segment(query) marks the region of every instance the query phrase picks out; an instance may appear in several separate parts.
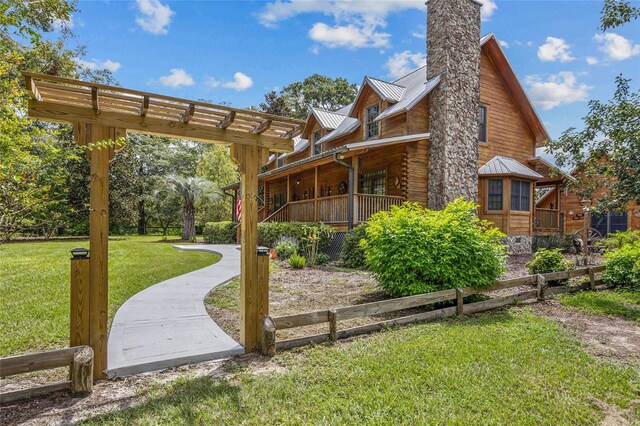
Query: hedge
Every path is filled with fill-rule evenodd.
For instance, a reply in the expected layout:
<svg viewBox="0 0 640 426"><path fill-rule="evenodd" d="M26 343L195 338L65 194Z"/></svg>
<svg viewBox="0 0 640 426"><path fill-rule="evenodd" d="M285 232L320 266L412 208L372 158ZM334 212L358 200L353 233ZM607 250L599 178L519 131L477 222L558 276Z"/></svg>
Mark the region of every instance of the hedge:
<svg viewBox="0 0 640 426"><path fill-rule="evenodd" d="M236 241L236 229L237 223L226 221L221 222L210 222L205 224L203 232L204 242L210 244L234 244Z"/></svg>

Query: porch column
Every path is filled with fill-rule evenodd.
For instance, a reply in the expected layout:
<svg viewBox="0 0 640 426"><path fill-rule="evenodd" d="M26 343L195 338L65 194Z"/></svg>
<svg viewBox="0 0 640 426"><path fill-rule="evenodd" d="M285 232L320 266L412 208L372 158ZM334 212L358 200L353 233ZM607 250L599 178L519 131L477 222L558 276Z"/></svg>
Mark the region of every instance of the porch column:
<svg viewBox="0 0 640 426"><path fill-rule="evenodd" d="M359 210L359 201L357 196L358 190L359 168L359 158L356 154L352 158L352 165L354 177L354 181L353 185L354 189L353 209L354 211L353 215L354 219L354 223L360 223Z"/></svg>
<svg viewBox="0 0 640 426"><path fill-rule="evenodd" d="M318 167L316 166L314 170L315 170L314 189L314 222L318 222L318 171Z"/></svg>

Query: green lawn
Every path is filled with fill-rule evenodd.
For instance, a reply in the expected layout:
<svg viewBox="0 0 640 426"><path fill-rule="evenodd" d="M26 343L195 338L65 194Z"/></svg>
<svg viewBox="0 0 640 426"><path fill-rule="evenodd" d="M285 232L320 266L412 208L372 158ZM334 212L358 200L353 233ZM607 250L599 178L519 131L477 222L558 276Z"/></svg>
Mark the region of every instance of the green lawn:
<svg viewBox="0 0 640 426"><path fill-rule="evenodd" d="M69 333L69 301L70 249L79 246L88 247L88 241L59 242L38 242L7 244L0 247L0 357L30 351L54 348L68 345ZM109 260L109 315L111 319L120 305L130 297L144 288L167 279L211 264L218 260L217 255L201 252L179 252L166 243L158 242L160 237L128 237L124 240L110 241Z"/></svg>
<svg viewBox="0 0 640 426"><path fill-rule="evenodd" d="M617 316L640 323L640 291L616 290L606 290L595 292L582 292L569 295L565 295L559 298L560 302L565 306L591 314L602 315Z"/></svg>
<svg viewBox="0 0 640 426"><path fill-rule="evenodd" d="M232 369L236 374L227 379L216 379L211 377L183 378L169 385L160 385L140 390L148 399L139 406L92 419L89 424L142 425L169 424L303 424L438 425L449 424L472 425L597 425L605 416L601 408L608 405L613 410L628 410L627 416L640 416L640 405L630 408L638 398L640 375L637 369L610 364L584 353L578 342L553 321L535 315L525 307L396 329L372 335L349 343L307 348L277 355L275 361L287 368L286 372L254 375L240 368Z"/></svg>

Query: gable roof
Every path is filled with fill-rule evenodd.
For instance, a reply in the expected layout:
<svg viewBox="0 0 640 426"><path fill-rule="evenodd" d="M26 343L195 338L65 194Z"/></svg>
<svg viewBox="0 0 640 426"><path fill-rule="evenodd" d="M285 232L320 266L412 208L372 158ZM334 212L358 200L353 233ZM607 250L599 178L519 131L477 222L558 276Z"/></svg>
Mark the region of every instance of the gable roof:
<svg viewBox="0 0 640 426"><path fill-rule="evenodd" d="M507 88L521 112L530 129L535 137L537 147L543 146L545 141L549 139L549 135L545 127L537 113L530 99L525 91L516 75L514 70L507 58L497 39L493 33L490 33L481 38L481 47L488 55L496 69L503 79Z"/></svg>
<svg viewBox="0 0 640 426"><path fill-rule="evenodd" d="M406 94L403 99L388 108L376 117L375 121L379 121L407 111L414 107L417 103L433 90L440 82L440 77L438 76L430 80L426 81L407 89Z"/></svg>
<svg viewBox="0 0 640 426"><path fill-rule="evenodd" d="M361 88L366 84L370 85L371 87L383 100L391 102L397 102L401 100L406 90L406 87L374 78L372 77L366 76L362 85Z"/></svg>
<svg viewBox="0 0 640 426"><path fill-rule="evenodd" d="M501 156L496 156L480 168L478 172L479 176L504 175L511 175L524 177L535 180L543 178L543 176L512 158Z"/></svg>
<svg viewBox="0 0 640 426"><path fill-rule="evenodd" d="M320 125L322 129L335 130L343 120L346 115L338 112L333 112L317 108L311 108L310 114L313 114L316 119Z"/></svg>
<svg viewBox="0 0 640 426"><path fill-rule="evenodd" d="M346 116L336 129L326 135L317 141L315 145L318 145L328 141L333 140L340 137L350 133L355 130L359 127L361 123L357 118L349 117Z"/></svg>

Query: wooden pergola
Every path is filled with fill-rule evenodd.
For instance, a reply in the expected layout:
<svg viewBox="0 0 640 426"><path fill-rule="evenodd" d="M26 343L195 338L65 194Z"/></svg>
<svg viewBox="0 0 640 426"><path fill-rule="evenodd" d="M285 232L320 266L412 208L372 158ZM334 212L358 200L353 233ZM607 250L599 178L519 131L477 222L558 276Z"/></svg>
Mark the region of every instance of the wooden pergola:
<svg viewBox="0 0 640 426"><path fill-rule="evenodd" d="M73 124L75 142L81 146L86 146L90 165L90 215L89 304L86 324L88 343L94 350L94 379L103 378L107 368L108 282L109 187L108 182L109 163L122 146L117 142L129 132L164 136L204 142L230 145L232 159L239 165L242 195L241 242L241 343L249 353L259 344L261 316L268 314L268 302L263 295L268 294L268 277L258 278L257 238L258 206L258 174L262 165L266 163L270 152L289 152L293 150L293 138L301 132L304 122L257 112L94 83L27 72L23 73L30 96L28 111L31 118L60 123Z"/></svg>

